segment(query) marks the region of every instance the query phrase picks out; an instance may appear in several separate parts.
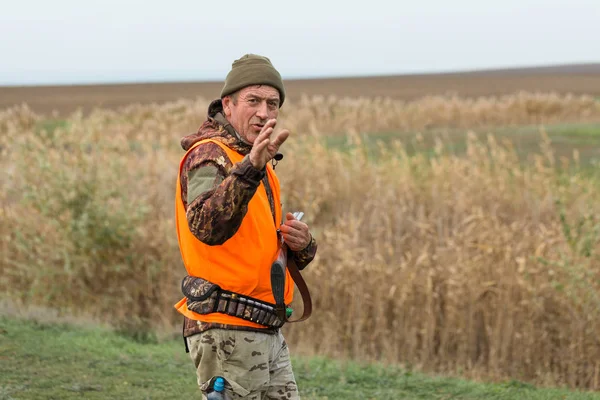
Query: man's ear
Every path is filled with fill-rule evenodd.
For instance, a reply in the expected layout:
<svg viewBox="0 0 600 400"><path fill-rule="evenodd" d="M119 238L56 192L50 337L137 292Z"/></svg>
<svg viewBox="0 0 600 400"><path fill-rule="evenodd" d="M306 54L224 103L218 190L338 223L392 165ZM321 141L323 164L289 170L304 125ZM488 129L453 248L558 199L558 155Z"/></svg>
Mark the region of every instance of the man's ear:
<svg viewBox="0 0 600 400"><path fill-rule="evenodd" d="M232 100L230 96L225 96L222 100L223 109L226 117L232 116L231 115L231 104Z"/></svg>

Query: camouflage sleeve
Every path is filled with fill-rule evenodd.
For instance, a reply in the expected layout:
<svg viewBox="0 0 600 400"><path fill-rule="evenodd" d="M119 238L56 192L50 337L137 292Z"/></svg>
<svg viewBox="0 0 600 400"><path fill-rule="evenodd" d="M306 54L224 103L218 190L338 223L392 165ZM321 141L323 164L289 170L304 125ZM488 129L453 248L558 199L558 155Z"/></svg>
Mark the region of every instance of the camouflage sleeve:
<svg viewBox="0 0 600 400"><path fill-rule="evenodd" d="M219 169L214 165L203 165L189 171L188 176L187 198L186 200L188 204L192 203L195 199L203 193L214 188L221 183L224 178L219 172Z"/></svg>
<svg viewBox="0 0 600 400"><path fill-rule="evenodd" d="M247 212L248 204L255 193L266 171L258 170L252 166L247 156L240 162L233 165L221 148L217 145L212 143L199 146L188 155L182 171L182 199L186 199L186 214L189 227L194 236L204 243L210 245L219 245L224 243L235 234ZM206 179L212 179L213 184L210 189L202 191L194 198L188 195L188 188L194 191L198 191L197 187L206 188ZM214 171L214 178L210 178L210 171ZM202 172L198 173L198 168L202 168ZM188 178L195 180L188 183ZM184 188L184 173L186 179Z"/></svg>
<svg viewBox="0 0 600 400"><path fill-rule="evenodd" d="M317 249L317 243L315 238L311 234L311 241L308 246L303 249L299 251L295 251L289 250L289 254L295 262L299 270L303 270L315 257Z"/></svg>

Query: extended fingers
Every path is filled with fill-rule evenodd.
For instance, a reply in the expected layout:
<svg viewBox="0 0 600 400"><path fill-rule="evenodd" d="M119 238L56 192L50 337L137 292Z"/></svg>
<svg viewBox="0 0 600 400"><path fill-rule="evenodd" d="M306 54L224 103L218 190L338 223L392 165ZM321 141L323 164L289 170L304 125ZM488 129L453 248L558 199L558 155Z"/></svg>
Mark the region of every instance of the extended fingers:
<svg viewBox="0 0 600 400"><path fill-rule="evenodd" d="M257 138L268 138L273 133L275 125L276 125L276 119L269 119L265 124L262 129Z"/></svg>
<svg viewBox="0 0 600 400"><path fill-rule="evenodd" d="M268 127L265 125L255 140L255 142L261 143L259 142L267 141L268 144L269 142L270 136L271 136L273 132L273 128L272 127Z"/></svg>
<svg viewBox="0 0 600 400"><path fill-rule="evenodd" d="M262 150L266 148L270 143L269 139L267 138L262 138L261 140L260 136L255 140L255 144L253 146L254 151L255 149L256 154L260 154Z"/></svg>
<svg viewBox="0 0 600 400"><path fill-rule="evenodd" d="M284 129L277 134L272 142L274 145L278 147L286 141L290 134L289 130L285 129Z"/></svg>
<svg viewBox="0 0 600 400"><path fill-rule="evenodd" d="M264 128L269 128L267 127L274 128L276 126L277 122L277 120L275 119L269 119L265 124Z"/></svg>

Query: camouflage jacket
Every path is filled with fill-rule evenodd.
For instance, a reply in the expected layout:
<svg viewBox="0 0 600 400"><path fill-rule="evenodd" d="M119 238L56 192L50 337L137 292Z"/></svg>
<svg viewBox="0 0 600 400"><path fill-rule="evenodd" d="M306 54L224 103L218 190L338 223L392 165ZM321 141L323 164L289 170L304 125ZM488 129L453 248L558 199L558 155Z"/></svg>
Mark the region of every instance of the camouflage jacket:
<svg viewBox="0 0 600 400"><path fill-rule="evenodd" d="M211 142L198 146L190 152L183 165L180 178L182 197L189 226L194 236L204 243L211 245L217 245L225 242L235 234L247 212L248 204L262 181L265 186L273 215L275 211L275 204L265 171L254 168L250 162L248 155L251 149L251 144L245 142L227 121L222 112L221 100L215 100L209 106L207 119L196 132L181 139L181 146L186 151L199 141L206 139L218 140L245 157L240 163L232 164L227 155L218 145ZM210 324L185 318L184 325L184 337L216 327L231 329L243 329L256 330L251 328L227 325ZM293 258L300 270L304 268L315 258L317 243L313 237L311 243L301 251L289 251L288 256Z"/></svg>

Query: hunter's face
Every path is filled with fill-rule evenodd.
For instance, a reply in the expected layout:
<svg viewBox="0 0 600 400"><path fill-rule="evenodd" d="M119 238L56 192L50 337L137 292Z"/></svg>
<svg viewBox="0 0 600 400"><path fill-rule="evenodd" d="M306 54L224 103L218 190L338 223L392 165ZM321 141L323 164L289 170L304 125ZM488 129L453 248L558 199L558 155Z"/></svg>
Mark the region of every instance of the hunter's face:
<svg viewBox="0 0 600 400"><path fill-rule="evenodd" d="M236 102L232 96L227 96L223 98L223 108L227 119L244 140L252 144L260 132L266 122L270 119L276 119L278 115L279 109L280 98L278 90L272 87L264 85L255 85L241 89L238 93Z"/></svg>

